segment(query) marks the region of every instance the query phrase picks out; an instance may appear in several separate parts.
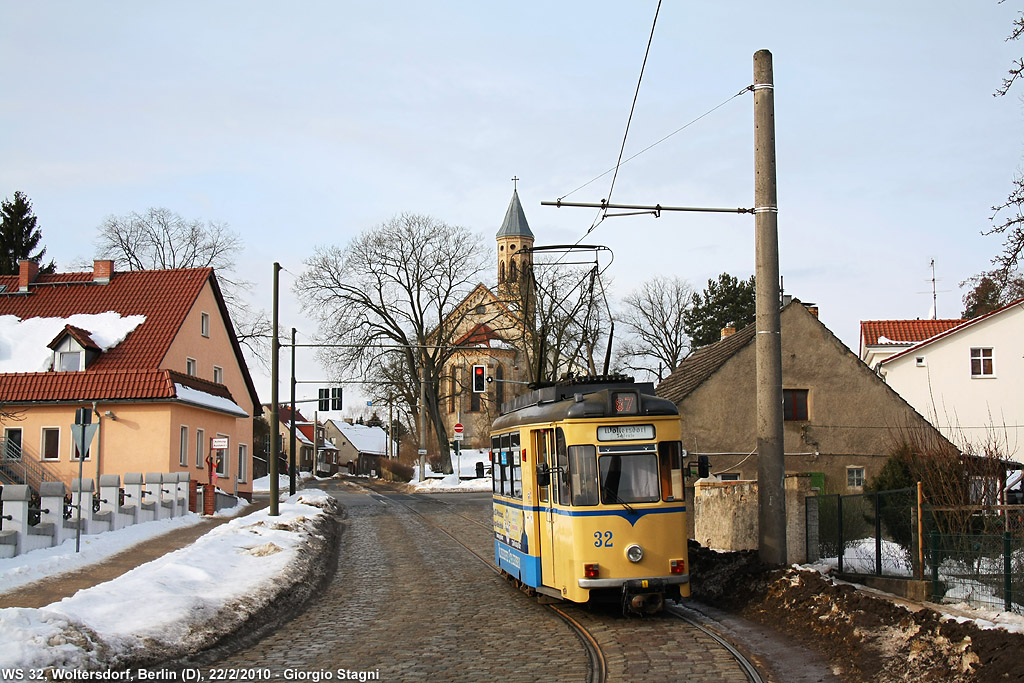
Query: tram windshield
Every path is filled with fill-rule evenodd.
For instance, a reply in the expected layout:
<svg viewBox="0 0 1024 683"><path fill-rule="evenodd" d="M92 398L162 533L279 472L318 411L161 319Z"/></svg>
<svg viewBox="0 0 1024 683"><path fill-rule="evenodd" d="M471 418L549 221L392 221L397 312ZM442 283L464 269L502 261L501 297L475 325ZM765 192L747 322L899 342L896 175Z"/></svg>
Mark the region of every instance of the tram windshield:
<svg viewBox="0 0 1024 683"><path fill-rule="evenodd" d="M620 453L601 455L598 460L599 464L601 487L601 500L603 504L655 502L659 500L659 468L657 455L651 451L643 453Z"/></svg>

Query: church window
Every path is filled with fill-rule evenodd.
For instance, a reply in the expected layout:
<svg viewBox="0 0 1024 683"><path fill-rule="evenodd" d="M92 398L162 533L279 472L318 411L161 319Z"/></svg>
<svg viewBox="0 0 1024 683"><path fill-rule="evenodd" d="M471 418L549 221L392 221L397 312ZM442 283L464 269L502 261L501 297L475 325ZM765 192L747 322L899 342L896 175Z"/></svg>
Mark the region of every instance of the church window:
<svg viewBox="0 0 1024 683"><path fill-rule="evenodd" d="M515 280L517 277L517 266L515 261L513 260L510 265L510 273L511 279Z"/></svg>
<svg viewBox="0 0 1024 683"><path fill-rule="evenodd" d="M503 261L499 266L499 282L503 282L505 279L505 265Z"/></svg>

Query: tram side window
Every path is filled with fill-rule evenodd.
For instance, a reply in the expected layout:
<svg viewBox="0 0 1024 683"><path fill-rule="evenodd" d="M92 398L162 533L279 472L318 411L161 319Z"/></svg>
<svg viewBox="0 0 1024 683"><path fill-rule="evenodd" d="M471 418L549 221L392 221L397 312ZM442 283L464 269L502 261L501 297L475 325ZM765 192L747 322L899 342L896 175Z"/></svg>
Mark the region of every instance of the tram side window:
<svg viewBox="0 0 1024 683"><path fill-rule="evenodd" d="M518 432L513 432L510 436L510 455L509 457L510 473L511 495L516 498L521 499L523 495L522 488L522 473L521 468L522 462L520 444L520 436Z"/></svg>
<svg viewBox="0 0 1024 683"><path fill-rule="evenodd" d="M572 505L579 506L596 505L598 501L598 481L596 459L596 448L592 445L568 447L570 477L572 494Z"/></svg>
<svg viewBox="0 0 1024 683"><path fill-rule="evenodd" d="M555 435L555 446L558 470L558 503L562 505L569 505L571 500L571 489L569 483L569 464L565 437L562 429L557 427Z"/></svg>
<svg viewBox="0 0 1024 683"><path fill-rule="evenodd" d="M502 494L507 496L512 494L511 477L511 464L512 456L510 448L510 434L504 434L500 436L500 447L502 470L501 482L502 490Z"/></svg>
<svg viewBox="0 0 1024 683"><path fill-rule="evenodd" d="M500 476L500 441L498 436L491 436L491 447L490 451L492 467L492 492L496 493L500 492L499 486Z"/></svg>
<svg viewBox="0 0 1024 683"><path fill-rule="evenodd" d="M660 474L662 497L664 501L680 501L684 499L684 490L683 483L681 443L677 442L662 442L658 444Z"/></svg>
<svg viewBox="0 0 1024 683"><path fill-rule="evenodd" d="M543 464L547 464L549 430L547 430L533 432L536 445L534 450L536 454L536 461L538 465ZM548 486L540 486L538 489L538 496L539 502L544 503L548 502Z"/></svg>

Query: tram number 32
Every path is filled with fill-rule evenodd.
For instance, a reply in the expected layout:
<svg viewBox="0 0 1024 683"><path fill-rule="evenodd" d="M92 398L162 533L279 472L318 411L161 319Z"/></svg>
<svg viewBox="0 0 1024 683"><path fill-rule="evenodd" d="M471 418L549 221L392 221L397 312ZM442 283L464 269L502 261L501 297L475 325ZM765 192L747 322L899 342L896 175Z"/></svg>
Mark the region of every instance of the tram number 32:
<svg viewBox="0 0 1024 683"><path fill-rule="evenodd" d="M612 539L614 534L610 531L595 531L594 534L595 541L594 543L595 547L605 547L609 548L613 547Z"/></svg>

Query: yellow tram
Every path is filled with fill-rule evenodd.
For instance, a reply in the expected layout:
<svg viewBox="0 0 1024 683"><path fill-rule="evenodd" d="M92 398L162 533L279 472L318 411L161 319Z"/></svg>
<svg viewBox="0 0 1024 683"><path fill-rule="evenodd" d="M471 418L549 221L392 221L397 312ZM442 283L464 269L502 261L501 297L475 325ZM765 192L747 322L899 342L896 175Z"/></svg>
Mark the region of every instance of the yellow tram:
<svg viewBox="0 0 1024 683"><path fill-rule="evenodd" d="M689 596L687 533L680 418L675 404L654 395L652 383L634 383L630 377L592 378L541 388L507 403L492 427L490 452L493 465L493 504L496 564L501 571L527 590L574 602L608 599L620 601L625 612L652 613L661 609L665 597Z"/></svg>

